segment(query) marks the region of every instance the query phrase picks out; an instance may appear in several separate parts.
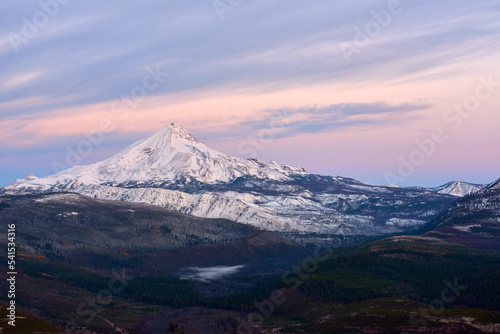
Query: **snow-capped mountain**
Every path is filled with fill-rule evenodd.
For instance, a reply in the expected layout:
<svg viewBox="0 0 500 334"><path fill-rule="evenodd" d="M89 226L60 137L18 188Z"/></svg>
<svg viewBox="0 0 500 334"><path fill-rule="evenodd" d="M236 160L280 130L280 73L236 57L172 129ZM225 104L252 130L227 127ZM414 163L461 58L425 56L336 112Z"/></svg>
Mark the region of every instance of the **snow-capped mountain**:
<svg viewBox="0 0 500 334"><path fill-rule="evenodd" d="M303 169L254 159L243 159L229 156L211 149L197 140L186 130L172 123L149 138L140 141L104 161L85 166L77 166L50 176L39 178L33 175L17 180L7 187L0 189L0 194L9 195L55 192L74 192L96 198L153 204L173 210L202 217L215 218L225 218L270 230L294 232L310 232L351 235L384 235L410 231L420 228L446 208L456 198L424 189L413 189L386 187L370 185L348 178L315 175L307 172Z"/></svg>
<svg viewBox="0 0 500 334"><path fill-rule="evenodd" d="M470 194L477 192L483 189L488 185L484 184L476 184L460 181L452 181L447 183L440 186L434 187L411 186L403 188L412 189L430 191L438 193L443 194L449 195L457 197L463 197ZM402 188L402 187L396 185L387 185L387 187L396 188Z"/></svg>
<svg viewBox="0 0 500 334"><path fill-rule="evenodd" d="M437 192L437 193L450 195L458 197L463 197L470 194L475 193L487 186L483 184L476 184L460 181L453 181L437 187L408 187L414 189L419 189Z"/></svg>
<svg viewBox="0 0 500 334"><path fill-rule="evenodd" d="M196 140L187 130L172 123L149 138L139 141L115 155L101 162L85 166L76 166L51 176L41 178L31 175L21 180L17 180L11 185L5 188L7 193L23 191L30 193L51 190L58 188L76 187L83 184L90 185L111 184L115 186L133 182L187 183L191 181L195 181L206 184L228 183L242 176L254 176L261 179L278 180L290 180L292 175L304 175L308 173L301 168L290 167L273 162L262 162L257 160L237 158L223 154L209 148L204 144Z"/></svg>
<svg viewBox="0 0 500 334"><path fill-rule="evenodd" d="M455 202L434 221L430 224L436 226L426 235L442 238L451 241L465 244L474 247L500 249L500 179L480 190Z"/></svg>
<svg viewBox="0 0 500 334"><path fill-rule="evenodd" d="M441 186L433 188L433 190L437 192L442 194L446 194L458 197L463 197L470 194L474 193L484 188L486 185L479 184L475 184L459 181L454 181L445 184Z"/></svg>
<svg viewBox="0 0 500 334"><path fill-rule="evenodd" d="M497 180L491 183L485 187L485 190L500 190L500 179Z"/></svg>

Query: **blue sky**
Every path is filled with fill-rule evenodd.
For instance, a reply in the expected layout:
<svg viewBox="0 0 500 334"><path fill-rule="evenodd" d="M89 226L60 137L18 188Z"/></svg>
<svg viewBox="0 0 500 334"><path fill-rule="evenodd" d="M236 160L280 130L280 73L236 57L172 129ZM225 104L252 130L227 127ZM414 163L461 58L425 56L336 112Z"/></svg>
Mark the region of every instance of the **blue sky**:
<svg viewBox="0 0 500 334"><path fill-rule="evenodd" d="M294 0L190 1L89 1L48 0L5 2L0 5L0 63L2 79L0 85L0 187L31 173L42 176L54 173L54 164L67 165L68 152L75 150L93 133L99 133L102 120L111 120L114 130L103 133L102 139L76 162L86 164L104 159L138 139L148 136L173 121L187 128L210 146L226 153L246 157L250 154L262 159L303 166L311 172L352 177L377 184L391 183L387 175L396 175L400 185L435 185L456 179L484 184L499 177L499 123L500 89L493 84L500 81L500 3L496 1L298 1ZM434 129L443 129L447 140L435 143L434 151L420 160L422 149L416 143L431 140ZM468 113L447 112L457 104L469 103L478 90L491 93ZM402 160L417 161L408 175L398 172ZM266 131L273 137L248 150L248 146ZM494 83L485 87L484 80Z"/></svg>

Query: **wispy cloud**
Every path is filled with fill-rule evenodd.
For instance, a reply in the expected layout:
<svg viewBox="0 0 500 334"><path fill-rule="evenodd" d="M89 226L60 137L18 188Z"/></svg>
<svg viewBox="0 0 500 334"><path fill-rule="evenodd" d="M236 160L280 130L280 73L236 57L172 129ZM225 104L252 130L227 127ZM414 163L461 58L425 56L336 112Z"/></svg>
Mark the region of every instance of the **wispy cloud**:
<svg viewBox="0 0 500 334"><path fill-rule="evenodd" d="M427 110L433 106L429 104L415 103L408 103L393 105L386 102L376 102L372 103L342 103L338 104L305 106L290 108L286 107L266 109L253 115L243 122L227 126L223 132L225 136L237 136L254 134L264 129L270 129L275 133L274 138L285 138L307 133L318 133L351 128L371 128L400 123L403 117L407 122L409 118L418 117L417 115L408 116L413 112ZM222 136L219 131L217 136Z"/></svg>
<svg viewBox="0 0 500 334"><path fill-rule="evenodd" d="M129 1L120 2L120 6L90 0L83 5L74 1L60 8L59 13L16 53L12 52L0 55L2 79L7 82L23 73L47 73L35 85L25 82L14 90L3 92L2 101L7 101L41 95L72 96L72 100L63 105L47 105L39 109L95 103L117 98L141 77L143 69L149 65L159 63L171 72L173 82L155 93L160 94L207 89L240 89L245 87L260 90L277 90L292 86L344 81L389 80L396 72L399 77L410 75L459 60L467 52L500 52L500 41L494 36L500 25L497 19L498 1L446 1L437 3L417 2L408 3L405 12L348 67L337 44L354 36L353 27L370 19L370 11L385 8L385 1L354 1L346 4L324 0L312 2L293 0L261 1L246 2L221 24L209 1L182 3L144 1L139 4ZM1 4L0 11L9 10L9 19L5 21L2 31L4 37L10 32L19 33L23 27L23 17L29 18L40 8L36 6L13 5ZM19 110L15 113L32 113L31 109ZM7 40L3 37L1 45L5 48Z"/></svg>
<svg viewBox="0 0 500 334"><path fill-rule="evenodd" d="M350 64L346 63L338 44L353 39L356 27L362 27L372 19L371 12L387 8L387 0L361 0L347 1L259 0L245 1L221 22L210 1L132 1L108 2L89 0L84 2L72 1L60 6L59 11L15 52L8 34L22 35L27 20L32 22L34 14L43 10L39 2L0 2L0 12L4 13L0 30L0 139L8 149L23 149L42 143L51 146L54 140L70 142L96 127L99 120L109 114L109 105L142 81L146 67L157 64L170 73L169 80L147 97L161 101L145 112L145 106L131 111L130 123L118 128L116 136L126 147L133 126L144 135L157 123L182 117L193 124L198 122L201 136L207 138L231 136L236 137L273 126L278 130L275 137L292 137L302 133L323 133L334 130L364 129L402 124L429 112L429 104L401 103L422 98L432 102L436 98L421 91L421 85L468 76L474 79L497 67L500 54L499 22L500 6L498 0L401 1L405 8ZM323 98L293 95L277 96L283 92L306 90L313 88L322 92ZM288 106L289 114L282 115L278 126L270 124L280 105ZM230 96L253 96L255 104L248 106L232 101ZM207 110L206 103L207 96L223 101ZM399 88L399 94L379 96L384 87L390 90ZM450 88L438 98L451 99ZM203 129L209 118L211 129ZM266 96L273 93L277 95L271 100ZM192 103L188 110L182 104Z"/></svg>

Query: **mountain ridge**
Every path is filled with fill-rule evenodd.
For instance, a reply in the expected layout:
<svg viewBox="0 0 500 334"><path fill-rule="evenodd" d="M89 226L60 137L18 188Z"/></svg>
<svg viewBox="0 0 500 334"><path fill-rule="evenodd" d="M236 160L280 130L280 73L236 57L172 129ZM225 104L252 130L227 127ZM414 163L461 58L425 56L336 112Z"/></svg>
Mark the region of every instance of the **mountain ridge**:
<svg viewBox="0 0 500 334"><path fill-rule="evenodd" d="M19 194L21 189L25 187L28 193L50 191L50 186L65 187L86 184L92 185L103 184L119 185L132 181L139 182L154 181L175 183L195 181L207 184L224 183L230 182L241 176L254 176L260 178L279 180L288 180L291 176L309 174L302 168L283 165L273 162L264 162L253 159L244 159L232 157L211 149L201 142L197 141L192 134L185 129L173 123L145 139L140 140L104 161L82 166L78 165L50 176L39 178L31 174L23 179L18 179L8 186L3 188L5 194Z"/></svg>
<svg viewBox="0 0 500 334"><path fill-rule="evenodd" d="M2 195L15 195L57 192L72 192L95 198L157 205L175 211L205 218L223 218L250 225L266 230L286 232L376 236L410 232L421 228L454 201L456 197L425 189L411 189L369 185L349 178L311 174L302 168L251 159L235 158L211 149L197 140L184 128L171 124L147 138L137 142L106 160L88 166L77 166L50 176L38 178L33 175L18 180L0 190Z"/></svg>
<svg viewBox="0 0 500 334"><path fill-rule="evenodd" d="M461 181L451 181L436 187L422 187L418 186L412 187L406 187L412 189L419 189L433 191L437 192L437 193L450 195L458 197L462 197L469 194L479 191L487 186L486 184L478 184Z"/></svg>
<svg viewBox="0 0 500 334"><path fill-rule="evenodd" d="M500 178L488 185L478 192L472 193L460 199L455 202L433 221L429 224L434 227L424 235L426 235L439 238L477 248L481 248L500 249Z"/></svg>

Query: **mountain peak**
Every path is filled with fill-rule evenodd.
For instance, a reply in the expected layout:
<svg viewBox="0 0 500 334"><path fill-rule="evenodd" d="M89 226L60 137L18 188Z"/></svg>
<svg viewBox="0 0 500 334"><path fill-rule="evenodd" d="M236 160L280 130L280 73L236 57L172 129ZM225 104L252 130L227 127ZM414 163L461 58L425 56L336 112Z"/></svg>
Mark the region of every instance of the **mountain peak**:
<svg viewBox="0 0 500 334"><path fill-rule="evenodd" d="M435 191L442 194L446 194L458 197L462 197L469 194L476 192L484 188L486 186L481 184L476 184L460 181L452 181L438 187L432 188Z"/></svg>
<svg viewBox="0 0 500 334"><path fill-rule="evenodd" d="M500 190L500 178L495 181L491 183L487 186L487 189L494 190Z"/></svg>
<svg viewBox="0 0 500 334"><path fill-rule="evenodd" d="M289 180L295 175L309 174L302 168L283 165L273 162L263 162L258 160L237 158L219 152L207 147L204 143L197 141L188 130L172 123L147 138L139 141L106 160L86 166L75 166L59 173L41 178L30 176L16 181L9 186L5 187L4 191L16 193L20 191L38 192L59 190L87 185L102 185L129 186L133 185L161 187L166 184L191 182L193 181L210 184L231 182L240 177L255 177L263 179L282 180Z"/></svg>
<svg viewBox="0 0 500 334"><path fill-rule="evenodd" d="M174 138L178 140L183 141L194 143L199 143L191 133L187 129L177 125L176 123L171 123L152 135L149 139L159 141L164 143L171 142L171 139Z"/></svg>

